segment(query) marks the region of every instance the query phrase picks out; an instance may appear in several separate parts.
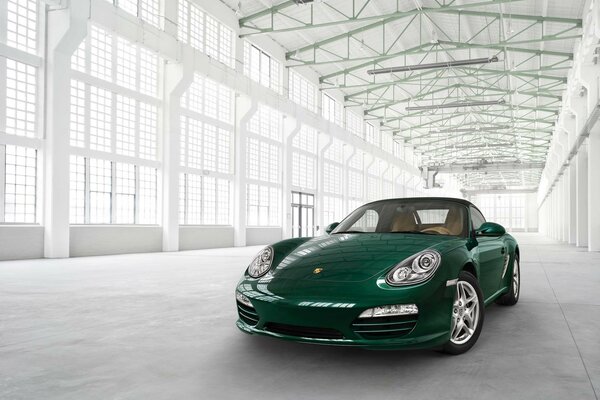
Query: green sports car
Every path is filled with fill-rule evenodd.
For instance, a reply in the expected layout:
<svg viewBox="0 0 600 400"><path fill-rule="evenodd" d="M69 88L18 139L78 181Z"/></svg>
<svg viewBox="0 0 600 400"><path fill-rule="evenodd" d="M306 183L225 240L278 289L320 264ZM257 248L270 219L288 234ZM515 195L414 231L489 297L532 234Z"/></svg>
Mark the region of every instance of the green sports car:
<svg viewBox="0 0 600 400"><path fill-rule="evenodd" d="M325 236L284 240L264 248L251 263L236 288L236 299L239 318L236 325L244 332L309 343L356 346L381 349L436 348L451 354L460 354L470 349L478 339L483 325L485 306L493 302L504 305L515 305L519 299L520 283L519 248L516 240L501 226L487 221L476 207L466 200L450 198L402 198L377 201L361 206L339 223L328 225Z"/></svg>

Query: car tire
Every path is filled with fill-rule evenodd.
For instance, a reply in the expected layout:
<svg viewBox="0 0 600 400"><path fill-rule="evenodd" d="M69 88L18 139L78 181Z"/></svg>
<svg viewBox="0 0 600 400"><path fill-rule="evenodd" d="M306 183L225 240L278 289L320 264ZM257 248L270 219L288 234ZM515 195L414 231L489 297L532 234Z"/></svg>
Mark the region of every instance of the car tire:
<svg viewBox="0 0 600 400"><path fill-rule="evenodd" d="M498 298L495 302L500 305L507 306L513 306L518 302L520 293L520 264L518 255L516 255L513 264L513 268L511 272L511 277L510 288L509 292L505 294Z"/></svg>
<svg viewBox="0 0 600 400"><path fill-rule="evenodd" d="M447 354L456 355L464 353L470 349L477 341L483 326L484 318L484 306L483 295L478 282L474 275L466 271L462 271L459 276L456 286L455 298L453 306L451 310L451 323L450 340L443 346L442 351Z"/></svg>

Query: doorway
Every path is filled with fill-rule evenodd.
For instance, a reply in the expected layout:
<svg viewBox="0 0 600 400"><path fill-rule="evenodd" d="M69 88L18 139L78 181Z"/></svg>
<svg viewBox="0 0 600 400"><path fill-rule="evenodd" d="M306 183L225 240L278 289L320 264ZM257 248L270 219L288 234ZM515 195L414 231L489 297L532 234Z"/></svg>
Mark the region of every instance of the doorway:
<svg viewBox="0 0 600 400"><path fill-rule="evenodd" d="M315 235L314 218L314 195L306 193L296 192L292 191L292 201L291 205L292 209L292 238L301 237L311 237Z"/></svg>

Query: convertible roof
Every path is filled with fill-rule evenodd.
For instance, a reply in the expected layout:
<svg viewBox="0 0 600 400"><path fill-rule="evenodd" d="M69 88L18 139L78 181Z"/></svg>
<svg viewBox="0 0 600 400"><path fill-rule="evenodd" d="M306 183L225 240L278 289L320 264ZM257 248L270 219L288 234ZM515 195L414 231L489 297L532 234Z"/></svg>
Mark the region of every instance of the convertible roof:
<svg viewBox="0 0 600 400"><path fill-rule="evenodd" d="M474 204L467 200L466 199L449 197L406 197L402 198L392 198L379 200L367 203L368 204L398 200L420 200L424 201L435 200L441 200L454 202L469 206L473 206L477 208Z"/></svg>

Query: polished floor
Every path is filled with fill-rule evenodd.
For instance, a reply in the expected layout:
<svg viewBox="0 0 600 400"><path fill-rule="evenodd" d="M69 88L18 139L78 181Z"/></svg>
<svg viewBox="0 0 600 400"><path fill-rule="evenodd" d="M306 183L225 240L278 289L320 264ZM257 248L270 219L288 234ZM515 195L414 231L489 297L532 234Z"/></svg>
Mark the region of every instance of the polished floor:
<svg viewBox="0 0 600 400"><path fill-rule="evenodd" d="M257 247L173 253L113 256L55 260L0 262L0 399L320 399L597 399L600 395L600 255L550 241L533 234L520 234L522 261L522 296L516 307L489 306L481 338L468 354L452 357L430 351L371 351L297 344L243 334L235 328L234 286Z"/></svg>

